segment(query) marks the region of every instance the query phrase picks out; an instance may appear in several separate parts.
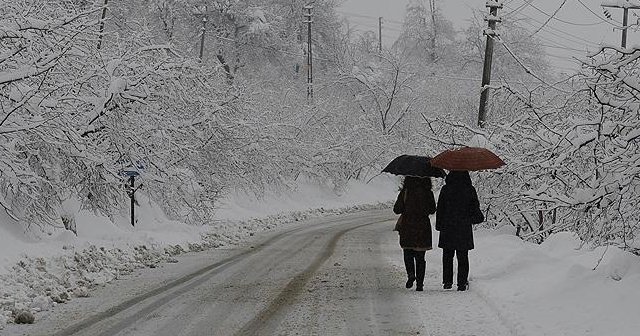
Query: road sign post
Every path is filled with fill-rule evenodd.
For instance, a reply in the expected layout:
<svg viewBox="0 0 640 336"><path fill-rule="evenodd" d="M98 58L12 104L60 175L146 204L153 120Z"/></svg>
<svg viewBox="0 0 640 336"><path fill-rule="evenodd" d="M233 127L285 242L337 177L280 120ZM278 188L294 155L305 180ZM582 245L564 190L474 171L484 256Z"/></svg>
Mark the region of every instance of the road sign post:
<svg viewBox="0 0 640 336"><path fill-rule="evenodd" d="M135 192L142 186L135 187L135 177L140 175L138 168L134 167L122 169L119 172L120 175L124 177L128 177L129 186L124 185L127 189L127 193L130 199L130 209L131 225L135 227Z"/></svg>

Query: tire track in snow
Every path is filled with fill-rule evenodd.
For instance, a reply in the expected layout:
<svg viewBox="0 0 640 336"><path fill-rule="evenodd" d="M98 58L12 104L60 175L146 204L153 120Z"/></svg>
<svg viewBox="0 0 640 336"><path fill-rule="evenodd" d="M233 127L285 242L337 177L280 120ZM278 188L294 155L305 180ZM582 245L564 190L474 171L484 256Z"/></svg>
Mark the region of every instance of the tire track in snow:
<svg viewBox="0 0 640 336"><path fill-rule="evenodd" d="M92 336L110 336L118 333L132 325L137 321L146 317L154 311L195 287L207 281L212 277L248 257L260 252L269 246L290 235L310 228L308 225L283 232L254 245L249 249L202 268L169 283L116 305L53 334L53 336L70 336L79 334L88 329L101 325L98 332L91 333ZM343 222L343 218L323 222L313 226L321 226ZM142 305L147 300L151 301L141 309L135 310L137 305ZM125 317L118 320L119 315L129 313ZM374 223L362 224L369 225Z"/></svg>
<svg viewBox="0 0 640 336"><path fill-rule="evenodd" d="M384 220L362 224L337 232L329 242L324 250L311 265L302 272L297 275L289 282L281 293L264 309L256 316L247 323L237 332L233 335L268 335L271 331L276 329L283 317L282 310L290 305L296 298L322 265L334 254L338 241L347 233L353 230L366 226L390 221L386 219Z"/></svg>

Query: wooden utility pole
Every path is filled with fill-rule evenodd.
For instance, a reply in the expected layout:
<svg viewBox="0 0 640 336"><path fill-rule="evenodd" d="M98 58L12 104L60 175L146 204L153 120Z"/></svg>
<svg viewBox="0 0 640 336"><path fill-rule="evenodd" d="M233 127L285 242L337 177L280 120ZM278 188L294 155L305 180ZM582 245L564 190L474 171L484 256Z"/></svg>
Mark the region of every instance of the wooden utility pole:
<svg viewBox="0 0 640 336"><path fill-rule="evenodd" d="M103 36L105 23L107 8L108 0L104 0L102 11L99 28L99 35L98 40L97 49L101 49L101 47Z"/></svg>
<svg viewBox="0 0 640 336"><path fill-rule="evenodd" d="M623 8L623 23L622 34L621 47L626 49L628 22L628 15L629 9L640 9L640 6L635 5L627 1L625 3L610 1L609 2L605 2L601 5L602 7L617 8Z"/></svg>
<svg viewBox="0 0 640 336"><path fill-rule="evenodd" d="M382 52L382 19L384 18L380 17L379 18L379 44L378 46L379 52Z"/></svg>
<svg viewBox="0 0 640 336"><path fill-rule="evenodd" d="M488 21L488 28L484 30L484 35L486 35L486 41L483 72L478 119L478 127L484 127L486 116L486 109L488 98L490 82L494 41L494 37L499 35L496 32L496 23L501 21L497 14L498 9L503 8L502 0L486 0L486 7L489 8L489 15L485 16L485 21Z"/></svg>
<svg viewBox="0 0 640 336"><path fill-rule="evenodd" d="M435 14L436 10L435 0L430 0L429 4L430 6L433 33L431 37L431 46L432 50L431 55L432 60L434 63L437 59L436 45L437 39L437 31Z"/></svg>
<svg viewBox="0 0 640 336"><path fill-rule="evenodd" d="M206 28L207 19L206 15L203 15L202 18L201 38L200 44L199 57L201 63L203 58L205 40Z"/></svg>
<svg viewBox="0 0 640 336"><path fill-rule="evenodd" d="M307 23L308 30L307 49L307 98L309 102L313 102L313 71L312 42L312 13L313 5L308 5L303 7L307 12L303 14L306 17L303 23Z"/></svg>

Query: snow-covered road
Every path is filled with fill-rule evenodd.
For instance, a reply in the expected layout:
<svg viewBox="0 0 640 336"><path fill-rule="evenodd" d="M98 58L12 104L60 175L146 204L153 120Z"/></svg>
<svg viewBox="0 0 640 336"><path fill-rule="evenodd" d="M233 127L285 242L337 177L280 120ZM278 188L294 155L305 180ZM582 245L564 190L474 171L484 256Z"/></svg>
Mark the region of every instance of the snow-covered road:
<svg viewBox="0 0 640 336"><path fill-rule="evenodd" d="M466 292L441 290L440 265L433 252L428 259L424 293L405 289L402 256L389 210L346 215L306 221L285 230L256 238L251 245L238 249L219 249L182 257L180 263L164 265L159 269L146 270L137 277L118 281L92 293L92 298L74 301L58 309L38 323L21 331L25 335L281 335L512 335L511 329L486 300L472 291Z"/></svg>

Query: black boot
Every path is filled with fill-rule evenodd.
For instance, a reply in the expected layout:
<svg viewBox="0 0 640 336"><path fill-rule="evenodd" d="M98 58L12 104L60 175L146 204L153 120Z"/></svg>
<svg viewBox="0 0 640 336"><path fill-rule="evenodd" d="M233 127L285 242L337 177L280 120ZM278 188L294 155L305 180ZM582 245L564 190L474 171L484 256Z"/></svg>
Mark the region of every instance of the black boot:
<svg viewBox="0 0 640 336"><path fill-rule="evenodd" d="M403 249L405 268L406 268L407 276L406 288L410 288L413 286L413 282L417 279L416 278L414 259L413 250L405 249Z"/></svg>
<svg viewBox="0 0 640 336"><path fill-rule="evenodd" d="M423 251L421 256L419 255L416 259L416 290L419 291L423 291L423 285L425 276L426 268L426 262L424 258L424 253Z"/></svg>
<svg viewBox="0 0 640 336"><path fill-rule="evenodd" d="M455 254L455 250L443 249L442 255L443 275L443 289L451 289L453 281L453 259Z"/></svg>
<svg viewBox="0 0 640 336"><path fill-rule="evenodd" d="M413 284L413 283L415 279L409 278L406 283L406 288L412 288Z"/></svg>
<svg viewBox="0 0 640 336"><path fill-rule="evenodd" d="M469 266L468 251L466 250L456 250L456 254L458 262L458 272L457 277L458 291L463 291L467 290L469 286L468 283Z"/></svg>

